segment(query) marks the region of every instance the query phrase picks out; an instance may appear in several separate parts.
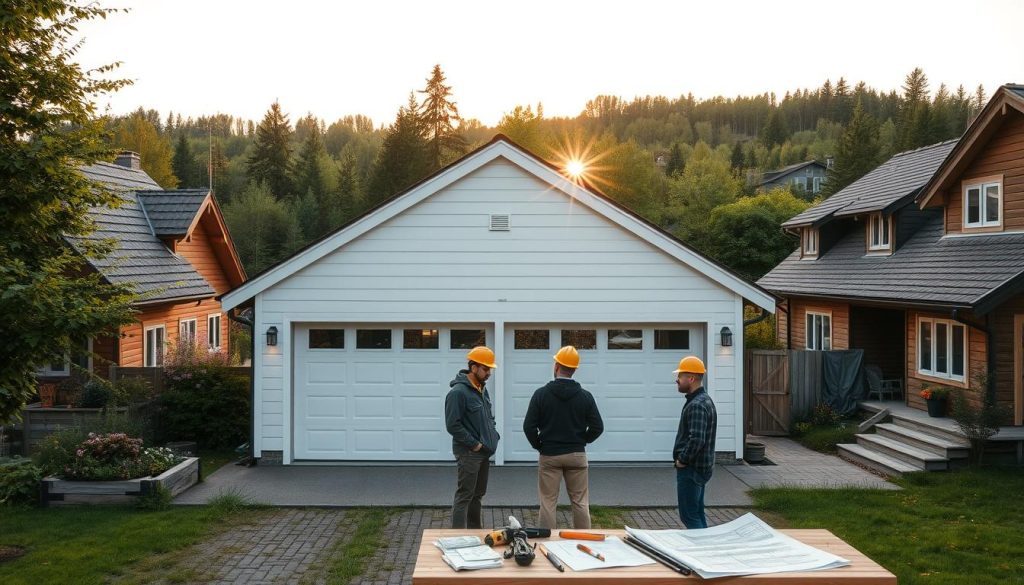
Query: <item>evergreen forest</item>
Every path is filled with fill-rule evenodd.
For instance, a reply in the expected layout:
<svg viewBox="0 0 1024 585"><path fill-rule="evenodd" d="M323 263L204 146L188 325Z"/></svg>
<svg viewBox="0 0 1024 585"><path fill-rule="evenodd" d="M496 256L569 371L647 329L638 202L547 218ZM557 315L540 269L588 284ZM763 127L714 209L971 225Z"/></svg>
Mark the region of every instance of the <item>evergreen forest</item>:
<svg viewBox="0 0 1024 585"><path fill-rule="evenodd" d="M129 115L105 120L114 148L140 152L143 167L164 189L213 187L246 270L250 277L344 224L501 133L556 165L576 156L588 162L587 183L697 249L751 279L760 277L795 248L796 239L780 231L779 224L814 203L814 198L834 194L894 154L959 137L987 99L983 88L931 87L923 70L914 69L898 89L880 90L840 78L813 89L795 89L780 97L774 94L696 100L692 94L678 97L648 96L631 99L602 95L587 102L576 117L545 117L542 103L513 106L494 128L459 115L456 89L448 85L442 68L436 65L419 87L413 88L391 122L379 124L357 113L331 122L310 113L296 117L283 104L273 103L257 122L221 113L194 118L142 108ZM831 162L822 192L815 195L794 187L762 193L756 187L762 173L812 159Z"/></svg>

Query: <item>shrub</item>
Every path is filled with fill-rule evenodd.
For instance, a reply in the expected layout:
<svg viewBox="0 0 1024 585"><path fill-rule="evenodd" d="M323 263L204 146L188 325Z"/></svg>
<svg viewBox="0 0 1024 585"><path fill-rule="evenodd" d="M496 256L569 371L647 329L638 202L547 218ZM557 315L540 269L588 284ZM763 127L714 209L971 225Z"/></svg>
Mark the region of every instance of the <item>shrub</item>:
<svg viewBox="0 0 1024 585"><path fill-rule="evenodd" d="M140 378L120 378L113 386L112 391L114 403L119 406L128 406L148 401L154 397L152 388L146 381Z"/></svg>
<svg viewBox="0 0 1024 585"><path fill-rule="evenodd" d="M245 441L248 436L251 406L249 382L248 377L238 375L230 368L227 356L221 352L208 353L198 348L176 349L165 363L165 387L160 399L160 412L161 434L163 440L190 440L205 448L233 447Z"/></svg>
<svg viewBox="0 0 1024 585"><path fill-rule="evenodd" d="M113 394L113 386L105 380L98 378L94 378L89 380L83 385L77 405L84 408L105 408L111 401Z"/></svg>
<svg viewBox="0 0 1024 585"><path fill-rule="evenodd" d="M959 389L952 392L953 400L953 408L952 417L960 430L969 440L971 444L971 454L974 463L981 464L983 460L985 445L989 438L997 433L1001 424L1011 418L1011 414L1008 408L995 402L985 394L984 389L987 385L987 376L978 376L975 385L981 389L982 397L979 405L968 399L968 391Z"/></svg>
<svg viewBox="0 0 1024 585"><path fill-rule="evenodd" d="M834 409L830 406L824 403L820 403L813 408L811 418L811 422L816 426L837 426L843 421L842 416Z"/></svg>
<svg viewBox="0 0 1024 585"><path fill-rule="evenodd" d="M122 480L157 475L179 463L182 459L166 448L143 448L143 440L120 433L99 434L90 433L86 439L76 446L73 454L69 457L65 455L63 468L52 471L65 479L82 480Z"/></svg>
<svg viewBox="0 0 1024 585"><path fill-rule="evenodd" d="M19 505L32 505L38 503L39 497L40 482L43 476L41 468L31 463L31 460L17 457L0 462L0 505L14 506Z"/></svg>
<svg viewBox="0 0 1024 585"><path fill-rule="evenodd" d="M136 509L147 511L160 511L169 508L172 498L171 492L157 483L152 490L139 496L134 502Z"/></svg>
<svg viewBox="0 0 1024 585"><path fill-rule="evenodd" d="M78 446L87 436L85 432L76 428L68 428L60 430L46 437L42 442L35 456L36 462L43 470L46 475L55 475L61 473L63 469L73 464Z"/></svg>

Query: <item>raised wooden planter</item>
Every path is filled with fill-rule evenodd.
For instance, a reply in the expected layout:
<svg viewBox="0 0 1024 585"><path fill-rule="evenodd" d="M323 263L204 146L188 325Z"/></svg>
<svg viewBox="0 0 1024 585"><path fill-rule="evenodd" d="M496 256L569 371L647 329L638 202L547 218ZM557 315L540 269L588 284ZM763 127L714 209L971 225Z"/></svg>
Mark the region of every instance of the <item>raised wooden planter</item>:
<svg viewBox="0 0 1024 585"><path fill-rule="evenodd" d="M67 503L129 503L138 497L149 493L161 486L169 492L172 497L184 491L199 481L199 457L190 457L156 477L148 477L129 480L101 481L69 481L54 477L43 478L41 485L41 498L43 505L49 505L54 502Z"/></svg>

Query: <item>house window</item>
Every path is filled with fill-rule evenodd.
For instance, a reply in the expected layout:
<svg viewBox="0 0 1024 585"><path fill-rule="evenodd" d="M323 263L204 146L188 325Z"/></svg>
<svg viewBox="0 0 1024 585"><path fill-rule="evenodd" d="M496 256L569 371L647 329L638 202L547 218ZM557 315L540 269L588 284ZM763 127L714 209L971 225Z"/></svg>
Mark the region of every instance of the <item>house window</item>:
<svg viewBox="0 0 1024 585"><path fill-rule="evenodd" d="M920 318L918 326L917 348L918 362L918 372L928 376L960 381L964 380L967 367L967 331L964 325L954 321L926 318Z"/></svg>
<svg viewBox="0 0 1024 585"><path fill-rule="evenodd" d="M308 344L310 349L344 349L345 333L344 329L309 329Z"/></svg>
<svg viewBox="0 0 1024 585"><path fill-rule="evenodd" d="M659 350L686 350L690 348L690 331L687 329L680 329L676 330L654 330L654 349Z"/></svg>
<svg viewBox="0 0 1024 585"><path fill-rule="evenodd" d="M818 176L813 178L813 188L812 192L815 193L819 193L821 189L821 183L822 177Z"/></svg>
<svg viewBox="0 0 1024 585"><path fill-rule="evenodd" d="M65 377L70 376L70 360L67 356L63 359L59 358L52 362L36 370L36 375L43 377Z"/></svg>
<svg viewBox="0 0 1024 585"><path fill-rule="evenodd" d="M526 330L520 330L518 329L514 331L514 349L518 350L539 349L546 350L550 348L550 331L546 329Z"/></svg>
<svg viewBox="0 0 1024 585"><path fill-rule="evenodd" d="M405 329L403 333L403 349L439 349L439 333L437 329Z"/></svg>
<svg viewBox="0 0 1024 585"><path fill-rule="evenodd" d="M208 316L208 347L212 350L219 350L221 347L221 314L212 314Z"/></svg>
<svg viewBox="0 0 1024 585"><path fill-rule="evenodd" d="M997 181L973 183L964 185L964 228L972 228L997 227L1001 225L1002 192L1001 185L1001 177Z"/></svg>
<svg viewBox="0 0 1024 585"><path fill-rule="evenodd" d="M618 330L610 329L608 332L608 350L643 350L643 330Z"/></svg>
<svg viewBox="0 0 1024 585"><path fill-rule="evenodd" d="M389 329L358 329L356 333L356 344L357 349L391 349L392 345L392 331Z"/></svg>
<svg viewBox="0 0 1024 585"><path fill-rule="evenodd" d="M163 366L164 360L166 334L165 331L165 326L161 324L156 326L148 327L145 330L143 354L144 352L144 367L159 367Z"/></svg>
<svg viewBox="0 0 1024 585"><path fill-rule="evenodd" d="M74 355L70 352L64 352L63 359L57 358L36 370L35 375L42 377L66 377L71 375L71 368L73 364L89 372L93 370L92 363L93 341L91 337L84 340L74 351Z"/></svg>
<svg viewBox="0 0 1024 585"><path fill-rule="evenodd" d="M832 349L831 336L831 314L826 313L806 312L806 323L807 327L806 336L806 349L820 351L828 351Z"/></svg>
<svg viewBox="0 0 1024 585"><path fill-rule="evenodd" d="M592 350L597 349L597 334L596 330L591 330L561 330L561 346L571 345L575 347L579 350Z"/></svg>
<svg viewBox="0 0 1024 585"><path fill-rule="evenodd" d="M184 345L191 345L196 342L197 320L198 319L193 318L189 319L184 319L179 321L179 344Z"/></svg>
<svg viewBox="0 0 1024 585"><path fill-rule="evenodd" d="M889 250L891 239L891 218L886 218L880 213L875 213L870 215L868 231L869 229L869 250Z"/></svg>
<svg viewBox="0 0 1024 585"><path fill-rule="evenodd" d="M450 349L470 349L477 346L486 345L486 331L482 329L458 330L453 328L450 333Z"/></svg>
<svg viewBox="0 0 1024 585"><path fill-rule="evenodd" d="M816 257L818 253L818 239L819 235L817 229L809 228L804 228L802 231L803 247L803 255L806 257Z"/></svg>

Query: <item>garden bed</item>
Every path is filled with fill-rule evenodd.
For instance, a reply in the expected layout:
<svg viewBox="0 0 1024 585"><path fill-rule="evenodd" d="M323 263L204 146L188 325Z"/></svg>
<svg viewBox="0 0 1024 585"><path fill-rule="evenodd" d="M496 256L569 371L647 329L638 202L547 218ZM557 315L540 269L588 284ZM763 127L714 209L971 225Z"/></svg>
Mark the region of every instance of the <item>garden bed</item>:
<svg viewBox="0 0 1024 585"><path fill-rule="evenodd" d="M100 481L70 481L48 476L41 481L41 499L44 506L53 503L107 504L112 503L130 503L140 496L146 495L161 488L165 490L173 497L197 483L199 476L199 457L190 457L156 477L147 477L128 480Z"/></svg>

